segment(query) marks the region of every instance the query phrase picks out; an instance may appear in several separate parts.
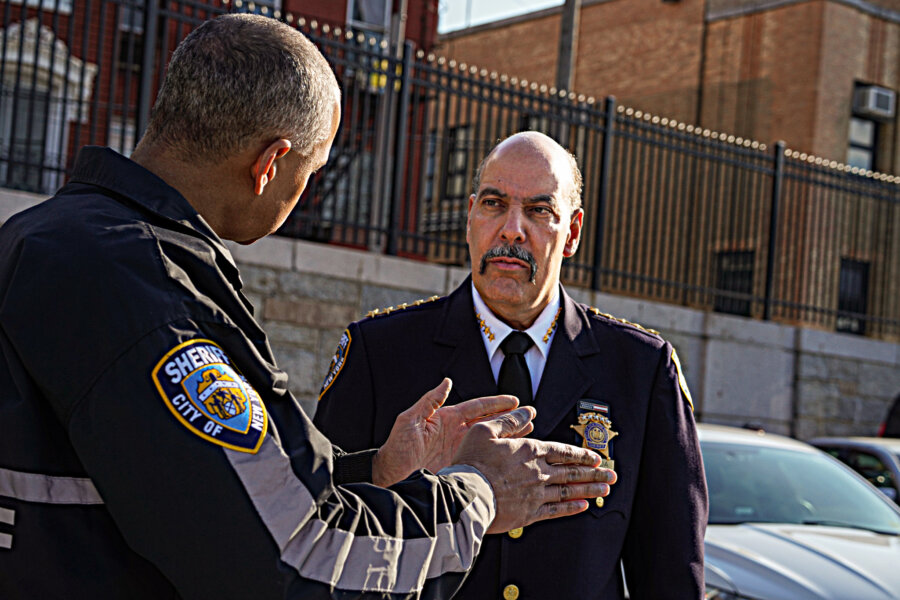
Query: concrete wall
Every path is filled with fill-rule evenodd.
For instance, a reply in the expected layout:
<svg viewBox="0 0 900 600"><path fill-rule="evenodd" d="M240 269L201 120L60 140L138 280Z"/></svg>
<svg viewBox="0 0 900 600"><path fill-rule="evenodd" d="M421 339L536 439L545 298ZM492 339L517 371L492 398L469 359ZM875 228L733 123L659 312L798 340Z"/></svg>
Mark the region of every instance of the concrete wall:
<svg viewBox="0 0 900 600"><path fill-rule="evenodd" d="M739 425L753 421L779 433L792 433L804 440L818 435L873 434L885 414L891 399L900 392L900 344L705 312L687 308L572 288L568 291L578 300L659 331L677 347L700 421ZM241 268L245 288L268 335L279 364L290 376L291 388L306 410L313 414L318 390L344 326L369 311L451 291L468 274L465 270L273 236L246 247L230 246ZM34 195L0 190L0 222L43 198ZM403 360L403 348L397 348L397 360Z"/></svg>

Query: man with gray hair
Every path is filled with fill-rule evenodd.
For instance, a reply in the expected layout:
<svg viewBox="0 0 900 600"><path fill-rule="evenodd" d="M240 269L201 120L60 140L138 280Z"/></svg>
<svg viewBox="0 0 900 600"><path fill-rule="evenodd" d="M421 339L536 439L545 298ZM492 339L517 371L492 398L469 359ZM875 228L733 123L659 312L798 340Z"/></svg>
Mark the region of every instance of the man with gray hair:
<svg viewBox="0 0 900 600"><path fill-rule="evenodd" d="M512 394L537 409L533 435L536 439L582 444L604 456L604 465L615 469L619 479L609 496L574 518L539 523L487 536L473 570L456 597L468 600L570 598L608 600L624 598L623 564L631 600L700 600L703 596L703 542L707 509L707 492L689 393L674 348L656 333L573 300L560 283L561 262L576 253L582 235L581 178L574 157L547 135L521 131L495 146L480 165L469 201L466 234L472 268L470 277L447 297L398 310L377 311L346 329L341 371L327 374L314 423L344 449L361 449L382 443L431 381L445 376L459 382L445 398L448 406L492 393ZM377 351L388 344L403 349L401 357ZM344 427L350 417L371 427Z"/></svg>
<svg viewBox="0 0 900 600"><path fill-rule="evenodd" d="M318 432L296 402L243 293L238 269L222 239L247 244L275 231L295 206L311 174L325 163L340 120L339 90L322 54L294 28L256 15L228 15L201 25L175 51L147 132L129 160L108 149L87 147L80 152L70 181L53 198L8 220L0 235L0 597L122 599L450 597L470 569L485 534L586 510L587 500L607 494L615 476L593 451L526 439L535 412L509 396L492 396L441 409L449 380L424 393L381 448L347 455ZM427 460L436 473L413 470Z"/></svg>

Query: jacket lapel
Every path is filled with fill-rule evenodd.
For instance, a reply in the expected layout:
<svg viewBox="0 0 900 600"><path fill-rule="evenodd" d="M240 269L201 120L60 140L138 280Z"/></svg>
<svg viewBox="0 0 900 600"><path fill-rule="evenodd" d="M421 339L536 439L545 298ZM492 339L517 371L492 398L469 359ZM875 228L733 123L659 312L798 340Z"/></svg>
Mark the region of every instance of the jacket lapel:
<svg viewBox="0 0 900 600"><path fill-rule="evenodd" d="M435 344L453 348L450 357L442 368L443 374L453 380L450 403L477 397L493 395L497 393L496 386L479 329L475 320L471 289L471 278L467 277L462 283L448 298L442 317L442 322L435 336Z"/></svg>
<svg viewBox="0 0 900 600"><path fill-rule="evenodd" d="M545 439L563 418L570 412L577 401L595 382L596 376L586 368L583 358L597 353L601 350L591 334L586 313L567 295L561 285L562 310L561 323L554 337L546 364L535 400L537 414L534 424L533 438Z"/></svg>

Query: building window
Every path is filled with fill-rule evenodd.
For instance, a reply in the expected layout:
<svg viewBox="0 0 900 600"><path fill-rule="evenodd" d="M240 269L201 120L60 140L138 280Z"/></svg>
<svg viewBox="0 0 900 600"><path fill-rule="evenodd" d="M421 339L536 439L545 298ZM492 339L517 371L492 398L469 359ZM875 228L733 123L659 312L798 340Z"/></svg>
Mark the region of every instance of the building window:
<svg viewBox="0 0 900 600"><path fill-rule="evenodd" d="M390 28L391 11L391 3L387 0L348 0L348 5L347 12L349 25L354 28L367 30L384 35L386 35Z"/></svg>
<svg viewBox="0 0 900 600"><path fill-rule="evenodd" d="M119 9L118 27L119 31L118 60L120 67L128 67L136 70L141 66L143 59L144 5L145 0L131 0L131 3L122 4Z"/></svg>
<svg viewBox="0 0 900 600"><path fill-rule="evenodd" d="M71 54L67 46L55 36L54 32L36 19L30 19L23 23L12 23L1 32L4 62L1 70L5 76L0 84L0 185L49 194L60 186L66 162L66 152L70 123L86 123L97 66L83 61ZM56 65L51 72L48 65Z"/></svg>
<svg viewBox="0 0 900 600"><path fill-rule="evenodd" d="M865 321L861 316L867 314L867 307L869 272L869 263L843 258L840 265L838 305L838 312L836 326L836 331L861 335L865 334Z"/></svg>
<svg viewBox="0 0 900 600"><path fill-rule="evenodd" d="M551 133L551 122L548 115L542 115L535 113L525 113L520 116L519 121L519 131L538 131L556 139Z"/></svg>
<svg viewBox="0 0 900 600"><path fill-rule="evenodd" d="M111 121L108 133L107 145L125 156L130 156L136 144L135 135L135 125L133 120L129 119L124 119L120 116L114 116Z"/></svg>
<svg viewBox="0 0 900 600"><path fill-rule="evenodd" d="M21 89L15 94L4 86L2 96L5 102L0 112L0 145L8 153L9 161L4 183L8 187L36 192L45 191L42 180L45 167L49 165L45 156L47 149L49 119L51 103L49 92L36 89Z"/></svg>
<svg viewBox="0 0 900 600"><path fill-rule="evenodd" d="M848 141L847 164L854 167L867 170L874 170L877 139L877 125L875 121L857 116L850 117Z"/></svg>
<svg viewBox="0 0 900 600"><path fill-rule="evenodd" d="M469 156L469 126L458 126L448 128L446 139L447 144L444 156L444 183L442 200L450 203L455 206L462 201L466 200L469 194L468 186L469 178L468 160Z"/></svg>
<svg viewBox="0 0 900 600"><path fill-rule="evenodd" d="M72 10L72 0L59 0L58 5L56 0L25 0L24 4L29 7L38 8L47 11L59 12L61 14L71 14ZM23 5L23 0L10 0L10 5Z"/></svg>
<svg viewBox="0 0 900 600"><path fill-rule="evenodd" d="M714 311L744 316L751 316L751 301L749 297L752 293L753 285L753 269L755 252L751 251L726 251L718 252L716 256L716 294L714 304Z"/></svg>

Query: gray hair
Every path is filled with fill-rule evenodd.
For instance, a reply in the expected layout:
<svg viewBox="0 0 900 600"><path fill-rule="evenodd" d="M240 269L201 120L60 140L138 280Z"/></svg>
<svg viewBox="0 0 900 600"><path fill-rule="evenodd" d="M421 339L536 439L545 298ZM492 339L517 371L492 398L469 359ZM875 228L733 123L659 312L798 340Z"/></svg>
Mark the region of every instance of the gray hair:
<svg viewBox="0 0 900 600"><path fill-rule="evenodd" d="M295 29L274 19L250 14L230 14L205 22L182 41L173 54L164 82L152 111L147 131L148 139L164 142L186 158L209 160L239 152L255 142L286 138L301 155L308 156L314 147L326 141L331 131L334 104L341 95L333 72L324 57L304 35Z"/></svg>
<svg viewBox="0 0 900 600"><path fill-rule="evenodd" d="M577 159L573 154L553 140L548 136L541 134L542 136L553 142L557 149L564 154L568 162L570 168L572 179L572 187L568 197L573 212L581 208L582 204L583 178L577 163ZM488 161L498 147L504 142L512 137L523 133L530 134L534 132L518 132L507 137L496 143L482 160L479 165L475 173L473 181L473 193L477 195L483 171Z"/></svg>

